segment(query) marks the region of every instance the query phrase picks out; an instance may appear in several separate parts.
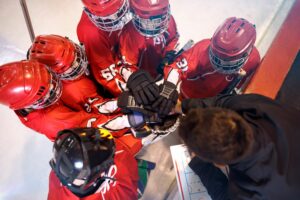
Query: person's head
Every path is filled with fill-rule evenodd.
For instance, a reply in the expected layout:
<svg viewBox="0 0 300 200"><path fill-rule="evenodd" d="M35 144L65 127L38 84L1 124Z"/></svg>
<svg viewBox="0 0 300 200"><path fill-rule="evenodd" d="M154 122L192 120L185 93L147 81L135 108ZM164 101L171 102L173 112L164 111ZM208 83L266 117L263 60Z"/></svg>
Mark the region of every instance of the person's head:
<svg viewBox="0 0 300 200"><path fill-rule="evenodd" d="M45 108L53 104L60 98L62 90L62 86L60 81L56 74L49 70L46 65L33 60L25 61L13 62L0 66L0 103L10 107L11 109L16 110L28 108L33 109L40 109Z"/></svg>
<svg viewBox="0 0 300 200"><path fill-rule="evenodd" d="M54 157L50 161L50 165L61 182L64 185L77 196L82 197L95 193L105 179L110 178L103 175L114 163L115 144L112 136L109 131L104 129L90 128L75 128L73 129L66 129L59 132L54 143L53 150Z"/></svg>
<svg viewBox="0 0 300 200"><path fill-rule="evenodd" d="M131 15L129 11L129 4L128 0L82 0L82 4L83 3L85 7L85 11L91 21L100 29L109 32L119 30L123 28L131 19Z"/></svg>
<svg viewBox="0 0 300 200"><path fill-rule="evenodd" d="M179 128L179 134L180 136L191 151L204 160L220 164L232 164L238 162L247 156L251 152L254 140L252 128L239 114L231 110L220 108L197 108L195 109L191 109L186 116L182 118Z"/></svg>
<svg viewBox="0 0 300 200"><path fill-rule="evenodd" d="M168 29L170 17L170 9L169 0L130 0L130 3L131 11L133 15L133 22L134 26L141 35L149 37L153 37L158 35L164 32Z"/></svg>
<svg viewBox="0 0 300 200"><path fill-rule="evenodd" d="M28 53L30 60L36 60L49 66L58 76L62 80L74 80L78 78L86 72L88 64L86 55L83 47L78 45L74 43L70 40L68 38L56 35L40 35L35 38L30 49Z"/></svg>
<svg viewBox="0 0 300 200"><path fill-rule="evenodd" d="M213 67L220 72L225 74L229 74L237 72L241 69L247 60L253 48L256 38L256 31L255 26L248 21L241 18L232 17L225 20L217 29L212 37L211 42L209 49L209 55L210 61Z"/></svg>

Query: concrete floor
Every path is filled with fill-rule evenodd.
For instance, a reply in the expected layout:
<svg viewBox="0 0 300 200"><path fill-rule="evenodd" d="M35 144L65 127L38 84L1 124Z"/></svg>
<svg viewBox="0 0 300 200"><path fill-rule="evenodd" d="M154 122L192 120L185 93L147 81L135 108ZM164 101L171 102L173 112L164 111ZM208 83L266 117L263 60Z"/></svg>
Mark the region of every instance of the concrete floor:
<svg viewBox="0 0 300 200"><path fill-rule="evenodd" d="M43 136L38 134L22 125L13 112L0 104L0 164L2 172L0 176L0 200L37 200L46 199L48 187L48 176L50 169L48 162L51 157L52 144ZM248 2L241 0L217 0L213 1L197 0L171 0L171 10L176 21L181 38L181 44L185 43L188 39L199 40L210 37L219 24L226 18L232 16L243 17L256 24L258 34L256 44L262 56L264 55L294 1L295 0L253 0ZM77 42L76 26L81 14L82 6L81 1L67 0L27 0L28 8L31 16L35 34L57 34L67 36ZM31 44L23 16L19 1L0 0L0 28L0 65L9 62L24 59L26 51ZM180 142L176 133L149 147L142 152L143 158L156 162L157 166L151 175L143 199L147 200L158 199L178 199L175 176L170 155L169 146Z"/></svg>

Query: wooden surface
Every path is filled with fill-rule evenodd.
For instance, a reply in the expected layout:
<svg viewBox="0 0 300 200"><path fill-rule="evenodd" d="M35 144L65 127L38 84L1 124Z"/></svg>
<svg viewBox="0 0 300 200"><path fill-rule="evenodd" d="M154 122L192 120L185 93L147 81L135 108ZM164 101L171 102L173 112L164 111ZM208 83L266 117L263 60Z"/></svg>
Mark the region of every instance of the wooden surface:
<svg viewBox="0 0 300 200"><path fill-rule="evenodd" d="M296 0L293 6L284 22L271 45L263 59L261 64L253 78L247 87L244 93L256 93L264 95L274 99L276 96L295 58L300 47L300 0Z"/></svg>

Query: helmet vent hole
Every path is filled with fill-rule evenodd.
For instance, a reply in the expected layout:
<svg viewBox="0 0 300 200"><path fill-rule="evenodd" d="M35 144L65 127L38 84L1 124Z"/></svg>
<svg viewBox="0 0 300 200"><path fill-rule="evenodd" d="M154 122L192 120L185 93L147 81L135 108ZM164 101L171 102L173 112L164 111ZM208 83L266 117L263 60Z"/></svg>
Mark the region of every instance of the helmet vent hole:
<svg viewBox="0 0 300 200"><path fill-rule="evenodd" d="M41 44L46 44L46 42L44 41L40 41Z"/></svg>
<svg viewBox="0 0 300 200"><path fill-rule="evenodd" d="M236 31L237 34L241 29L239 27Z"/></svg>
<svg viewBox="0 0 300 200"><path fill-rule="evenodd" d="M38 95L42 95L43 91L44 93L45 87L44 86L40 86L40 88L37 94Z"/></svg>
<svg viewBox="0 0 300 200"><path fill-rule="evenodd" d="M244 22L240 25L242 27L246 24Z"/></svg>
<svg viewBox="0 0 300 200"><path fill-rule="evenodd" d="M236 19L235 19L231 22L234 23L236 22Z"/></svg>
<svg viewBox="0 0 300 200"><path fill-rule="evenodd" d="M231 27L231 24L230 24L227 29L228 31Z"/></svg>

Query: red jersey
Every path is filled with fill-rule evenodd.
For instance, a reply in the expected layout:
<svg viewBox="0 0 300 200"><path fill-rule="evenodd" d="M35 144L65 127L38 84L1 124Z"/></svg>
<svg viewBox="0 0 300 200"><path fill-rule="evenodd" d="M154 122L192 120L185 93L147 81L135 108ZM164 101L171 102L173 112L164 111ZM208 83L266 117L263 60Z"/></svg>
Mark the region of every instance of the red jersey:
<svg viewBox="0 0 300 200"><path fill-rule="evenodd" d="M103 98L102 97L98 95L96 86L95 85L93 81L89 79L86 75L83 75L79 78L74 80L68 81L63 80L62 82L63 88L61 99L64 103L66 105L72 109L77 111L84 110L88 112L91 112L92 108L89 107L88 100L90 98L97 98L101 100L103 100Z"/></svg>
<svg viewBox="0 0 300 200"><path fill-rule="evenodd" d="M23 124L28 127L46 136L53 141L57 135L58 131L69 128L84 127L101 127L110 130L113 136L118 137L122 136L126 132L128 131L130 127L127 116L122 114L100 114L88 113L84 111L74 111L69 108L60 101L44 109L34 110L30 112L25 115L18 111L15 112Z"/></svg>
<svg viewBox="0 0 300 200"><path fill-rule="evenodd" d="M215 96L221 92L228 87L231 82L238 74L223 74L215 70L212 66L209 59L209 51L210 39L206 39L197 43L190 49L185 52L174 61L170 66L166 66L164 70L165 80L171 81L175 84L181 82L180 93L182 98L203 98ZM246 76L242 79L246 79L251 77L257 68L260 62L260 56L258 50L254 47L248 59L242 68L242 69L246 71Z"/></svg>
<svg viewBox="0 0 300 200"><path fill-rule="evenodd" d="M115 181L106 179L95 193L84 198L80 198L73 194L73 193L60 183L59 179L56 176L53 171L50 174L49 181L49 187L48 200L131 200L138 199L137 190L137 184L139 179L137 162L134 157L137 152L128 151L131 149L131 144L128 147L126 135L121 139L115 139L116 149L114 159L114 163L105 174L105 176L115 179ZM127 136L131 139L130 143L135 139L140 146L139 141L131 136Z"/></svg>
<svg viewBox="0 0 300 200"><path fill-rule="evenodd" d="M177 30L176 24L174 19L171 15L168 29L163 33L155 37L146 37L140 34L134 27L133 22L129 22L129 24L123 28L122 33L120 37L120 45L119 50L123 60L127 63L133 65L137 66L147 71L155 78L157 75L156 69L164 56L166 52L170 51L175 49L177 45L179 37Z"/></svg>
<svg viewBox="0 0 300 200"><path fill-rule="evenodd" d="M119 31L107 32L100 29L95 26L84 11L83 12L81 18L77 27L77 35L80 42L84 45L88 60L89 60L91 71L97 82L104 87L114 95L117 96L123 91L126 85L121 75L118 73L119 69L118 62L117 49L119 42L119 35L121 34L121 30Z"/></svg>

